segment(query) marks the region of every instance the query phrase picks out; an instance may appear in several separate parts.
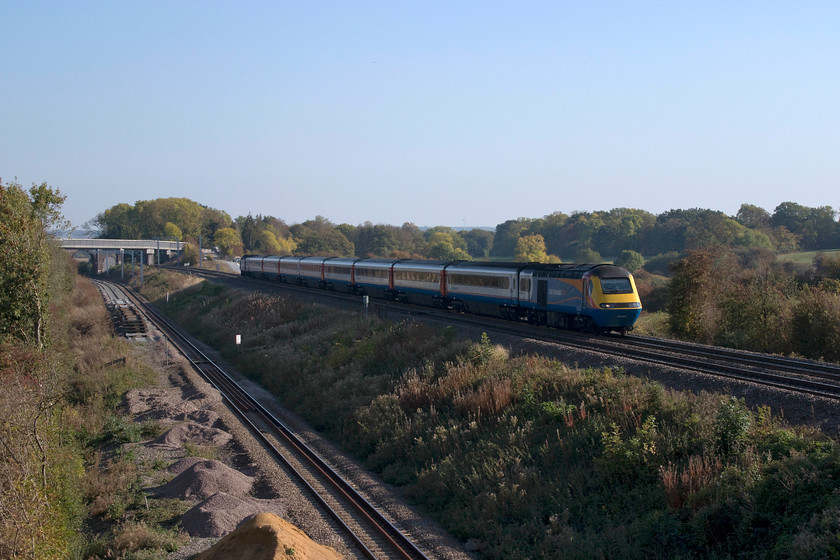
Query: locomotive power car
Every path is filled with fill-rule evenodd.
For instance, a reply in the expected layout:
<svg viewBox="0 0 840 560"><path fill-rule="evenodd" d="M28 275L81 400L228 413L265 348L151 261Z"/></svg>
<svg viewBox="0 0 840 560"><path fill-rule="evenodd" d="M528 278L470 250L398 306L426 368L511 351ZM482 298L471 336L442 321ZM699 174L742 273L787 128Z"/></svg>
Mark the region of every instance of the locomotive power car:
<svg viewBox="0 0 840 560"><path fill-rule="evenodd" d="M614 331L624 334L630 331L641 312L641 304L632 274L620 267L608 264L559 264L416 260L406 259L364 259L331 257L247 256L240 260L241 275L398 301L569 329L584 330L601 333Z"/></svg>

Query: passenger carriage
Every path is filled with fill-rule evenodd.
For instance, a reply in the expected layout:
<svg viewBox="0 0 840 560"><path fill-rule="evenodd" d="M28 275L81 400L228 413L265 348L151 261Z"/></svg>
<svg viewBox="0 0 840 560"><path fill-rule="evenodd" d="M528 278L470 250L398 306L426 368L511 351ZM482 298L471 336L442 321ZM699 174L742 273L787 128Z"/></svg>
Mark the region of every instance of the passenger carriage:
<svg viewBox="0 0 840 560"><path fill-rule="evenodd" d="M302 286L313 287L319 287L323 286L323 265L327 258L323 257L301 257L299 263L299 282Z"/></svg>
<svg viewBox="0 0 840 560"><path fill-rule="evenodd" d="M354 278L354 264L361 259L349 258L331 258L324 261L323 270L324 288L333 290L353 293L355 291Z"/></svg>
<svg viewBox="0 0 840 560"><path fill-rule="evenodd" d="M392 288L393 284L392 268L396 260L392 259L364 259L354 263L354 283L356 293L384 299L391 299L393 296Z"/></svg>
<svg viewBox="0 0 840 560"><path fill-rule="evenodd" d="M302 257L290 256L283 256L278 264L278 269L279 281L289 283L299 283L300 272L299 267L299 263Z"/></svg>
<svg viewBox="0 0 840 560"><path fill-rule="evenodd" d="M392 294L395 299L416 304L441 307L445 306L441 295L443 272L450 261L401 260L394 263L393 268L393 277Z"/></svg>
<svg viewBox="0 0 840 560"><path fill-rule="evenodd" d="M278 271L278 266L282 257L276 256L267 256L261 258L262 268L262 276L269 279L276 280L279 274Z"/></svg>
<svg viewBox="0 0 840 560"><path fill-rule="evenodd" d="M445 268L446 283L444 295L454 309L479 314L499 316L507 318L515 318L517 313L518 295L517 289L519 272L527 264L505 263L454 262Z"/></svg>
<svg viewBox="0 0 840 560"><path fill-rule="evenodd" d="M265 257L250 255L240 260L240 270L242 275L247 276L262 276L262 259Z"/></svg>

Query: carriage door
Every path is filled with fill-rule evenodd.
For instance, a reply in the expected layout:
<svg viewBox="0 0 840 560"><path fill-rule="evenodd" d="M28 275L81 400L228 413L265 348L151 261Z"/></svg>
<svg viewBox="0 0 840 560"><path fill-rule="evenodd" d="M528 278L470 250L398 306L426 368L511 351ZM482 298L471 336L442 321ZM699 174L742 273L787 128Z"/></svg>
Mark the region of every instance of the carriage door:
<svg viewBox="0 0 840 560"><path fill-rule="evenodd" d="M539 306L546 306L547 304L548 289L547 288L547 280L538 280L537 285L537 301Z"/></svg>

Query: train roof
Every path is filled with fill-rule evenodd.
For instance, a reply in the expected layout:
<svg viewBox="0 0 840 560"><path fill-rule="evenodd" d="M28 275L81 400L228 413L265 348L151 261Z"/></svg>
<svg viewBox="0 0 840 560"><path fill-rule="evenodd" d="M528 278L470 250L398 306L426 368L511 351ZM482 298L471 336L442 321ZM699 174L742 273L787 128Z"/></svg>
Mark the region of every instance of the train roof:
<svg viewBox="0 0 840 560"><path fill-rule="evenodd" d="M579 278L588 273L598 277L626 277L631 274L625 269L611 264L547 264L537 263L526 268L534 270L534 276L543 277Z"/></svg>

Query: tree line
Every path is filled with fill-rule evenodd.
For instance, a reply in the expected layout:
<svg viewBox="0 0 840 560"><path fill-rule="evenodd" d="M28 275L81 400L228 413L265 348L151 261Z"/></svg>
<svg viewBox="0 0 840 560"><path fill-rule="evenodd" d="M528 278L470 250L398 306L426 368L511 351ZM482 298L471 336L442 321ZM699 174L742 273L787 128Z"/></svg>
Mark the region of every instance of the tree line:
<svg viewBox="0 0 840 560"><path fill-rule="evenodd" d="M709 209L670 210L657 215L642 210L625 208L567 214L556 212L540 218L516 218L497 225L494 231L483 229L457 230L443 225L424 229L410 222L398 226L366 222L360 225L336 224L321 216L293 225L268 215L230 217L225 213L179 197L119 205L100 214L96 221L103 237L157 237L194 241L200 235L205 247L213 245L225 256L248 254L308 255L437 259L489 259L528 262L614 262L634 272L644 308L649 312L668 311L668 334L686 339L756 350L840 360L840 257L820 253L813 262L799 265L777 261L776 255L805 250L822 251L840 248L840 226L836 213L830 206L810 207L786 201L771 211L744 203L734 217Z"/></svg>
<svg viewBox="0 0 840 560"><path fill-rule="evenodd" d="M727 249L714 251L704 250L690 251L672 265L673 276L667 288L667 308L670 333L681 338L706 343L769 353L793 355L840 362L840 253L818 255L811 264L779 263L770 252L740 253Z"/></svg>
<svg viewBox="0 0 840 560"><path fill-rule="evenodd" d="M167 198L113 206L96 217L94 224L105 238L155 238L203 242L204 246L216 246L224 256L248 254L272 254L445 259L508 259L545 262L589 262L613 260L637 270L647 259L656 272L667 273L667 264L684 252L725 246L734 250L765 249L777 253L840 248L840 224L832 206L808 207L792 202L783 202L772 213L755 205L743 204L735 216L708 209L669 210L658 215L639 209L618 208L607 211L565 213L557 212L538 218L516 218L498 224L493 231L482 229L458 230L443 226L422 229L411 222L399 226L366 222L360 225L336 224L321 216L293 225L271 215L242 216L232 219L226 212L210 208L184 198Z"/></svg>

